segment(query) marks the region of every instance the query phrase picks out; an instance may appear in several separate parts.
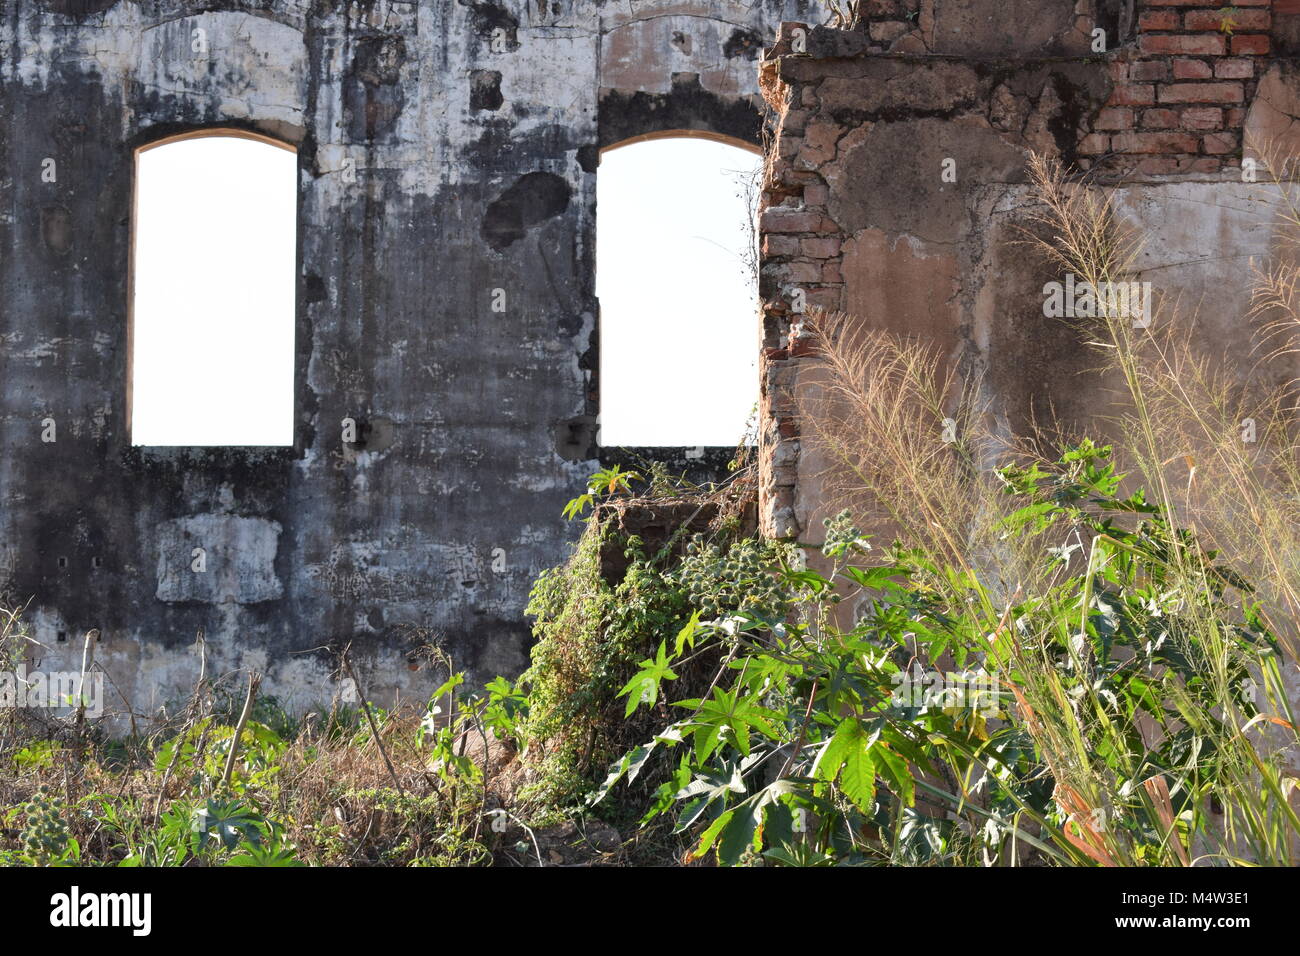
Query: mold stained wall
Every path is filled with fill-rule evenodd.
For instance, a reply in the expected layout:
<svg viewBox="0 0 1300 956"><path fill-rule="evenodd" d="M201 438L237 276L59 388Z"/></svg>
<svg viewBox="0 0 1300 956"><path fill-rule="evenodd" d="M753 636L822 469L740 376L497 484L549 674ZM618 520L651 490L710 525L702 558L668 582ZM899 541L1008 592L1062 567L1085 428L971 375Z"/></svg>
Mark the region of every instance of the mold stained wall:
<svg viewBox="0 0 1300 956"><path fill-rule="evenodd" d="M575 531L560 519L563 504L610 451L596 448L598 343L594 275L595 178L600 148L634 135L687 127L759 142L764 125L756 62L781 22L819 16L804 0L648 2L389 2L5 0L0 5L0 590L22 604L46 669L79 661L82 634L99 628L98 661L137 714L183 699L198 671L195 635L204 632L211 674L249 665L268 674L264 690L295 710L329 702L337 692L330 648L349 642L373 699L421 696L437 678L414 652L434 640L477 681L524 668L530 634L522 611L535 574L563 560ZM136 448L129 443L127 315L133 149L162 136L213 125L255 129L299 148L299 265L296 324L295 441L292 448ZM195 388L237 389L240 382L195 379ZM205 549L207 571L190 570L193 548ZM357 441L343 442L342 419L356 420Z"/></svg>

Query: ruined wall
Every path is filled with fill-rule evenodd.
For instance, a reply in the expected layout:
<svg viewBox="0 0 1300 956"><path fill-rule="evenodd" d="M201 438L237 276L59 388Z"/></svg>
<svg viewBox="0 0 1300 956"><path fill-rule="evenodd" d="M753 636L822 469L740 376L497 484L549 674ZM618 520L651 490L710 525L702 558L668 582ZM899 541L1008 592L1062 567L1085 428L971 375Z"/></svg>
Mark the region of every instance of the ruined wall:
<svg viewBox="0 0 1300 956"><path fill-rule="evenodd" d="M762 447L763 527L816 543L823 504L815 458L794 408L794 392L810 366L793 301L850 310L875 323L934 340L968 373L984 375L1008 430L1046 408L1069 415L1091 410L1104 383L1083 384L1091 362L1078 340L1041 317L1042 273L1009 243L1020 221L1028 151L1046 152L1114 182L1123 214L1159 229L1140 276L1201 295L1205 331L1238 348L1243 263L1274 243L1267 198L1239 181L1242 144L1300 135L1300 5L1293 0L1238 0L1231 36L1208 3L1176 0L865 0L858 30L814 28L822 9L802 0L362 3L3 0L0 4L0 591L24 603L47 668L78 659L81 634L99 628L99 658L125 701L141 713L184 695L198 668L191 642L203 630L214 671L249 665L268 672L266 690L293 708L325 702L335 693L332 651L350 640L374 697L420 696L435 677L412 652L432 638L478 679L522 669L528 638L522 611L534 574L562 558L571 533L559 511L592 469L623 454L597 446L599 313L594 291L595 185L600 148L637 136L684 127L760 143L766 101L777 114L762 222L764 322ZM295 445L285 449L135 449L127 438L127 306L132 150L164 135L216 125L253 129L296 145L300 166ZM730 454L667 455L702 476ZM188 570L193 546L209 554L204 577ZM343 418L360 423L359 441L343 442Z"/></svg>
<svg viewBox="0 0 1300 956"><path fill-rule="evenodd" d="M296 0L4 0L0 8L0 590L26 608L45 668L79 659L81 635L100 629L99 659L120 696L141 714L184 696L198 669L194 635L205 631L211 674L247 665L268 673L265 691L297 709L331 700L334 651L348 640L375 699L421 696L435 678L412 652L432 638L477 680L522 669L529 635L522 613L532 577L563 558L572 530L560 518L561 507L609 450L596 447L598 306L592 291L598 149L627 137L682 127L759 141L764 127L756 64L778 21L818 17L805 0L434 1L300 2ZM131 447L127 429L127 312L133 149L165 135L214 125L254 129L298 146L300 191L294 446L285 449ZM205 548L208 571L190 571L191 548ZM361 426L356 443L341 440L345 416ZM239 388L239 382L201 382L196 388ZM492 312L495 290L504 290L505 312Z"/></svg>
<svg viewBox="0 0 1300 956"><path fill-rule="evenodd" d="M1277 192L1242 180L1241 156L1254 157L1265 140L1300 156L1299 4L1289 0L1238 2L1228 29L1220 6L1194 0L1013 0L867 0L862 27L844 32L789 22L761 66L764 92L780 115L777 145L760 218L764 320L761 519L766 531L818 545L827 508L812 422L800 420L796 396L817 387L817 363L800 328L800 310L815 307L851 312L861 322L933 343L965 380L983 382L983 398L1006 434L1022 433L1031 422L1076 425L1104 413L1111 384L1095 373L1096 359L1074 329L1043 314L1043 285L1057 277L1021 243L1027 203L1026 162L1031 151L1057 158L1112 188L1118 214L1150 237L1134 279L1153 283L1155 298L1178 296L1196 342L1246 368L1258 359L1243 319L1249 308L1249 262L1276 250ZM1281 382L1300 373L1294 362L1275 370ZM1095 29L1105 37L1105 53L1094 50Z"/></svg>

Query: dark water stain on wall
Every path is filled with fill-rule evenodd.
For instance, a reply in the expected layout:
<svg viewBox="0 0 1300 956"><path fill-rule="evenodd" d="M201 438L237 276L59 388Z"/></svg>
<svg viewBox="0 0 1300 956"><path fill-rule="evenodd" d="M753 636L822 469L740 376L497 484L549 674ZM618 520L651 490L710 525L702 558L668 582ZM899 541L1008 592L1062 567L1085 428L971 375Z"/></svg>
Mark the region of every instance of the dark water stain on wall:
<svg viewBox="0 0 1300 956"><path fill-rule="evenodd" d="M564 213L571 199L572 191L568 183L557 175L545 172L531 172L521 177L490 204L484 217L481 234L493 249L500 251L523 237L529 228Z"/></svg>

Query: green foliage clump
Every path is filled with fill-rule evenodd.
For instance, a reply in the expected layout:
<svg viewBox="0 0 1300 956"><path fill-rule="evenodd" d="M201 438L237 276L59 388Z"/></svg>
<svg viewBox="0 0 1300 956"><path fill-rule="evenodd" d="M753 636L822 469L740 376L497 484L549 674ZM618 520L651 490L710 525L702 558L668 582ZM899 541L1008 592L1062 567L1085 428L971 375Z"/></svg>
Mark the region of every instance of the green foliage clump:
<svg viewBox="0 0 1300 956"><path fill-rule="evenodd" d="M25 815L25 823L19 837L21 849L20 862L33 866L74 865L79 857L79 846L71 836L64 818L63 803L48 785L42 785L34 796L22 808Z"/></svg>
<svg viewBox="0 0 1300 956"><path fill-rule="evenodd" d="M748 538L728 544L709 543L697 538L687 545L687 553L680 566L667 577L669 581L679 587L702 619L718 618L730 614L748 614L777 620L786 614L790 606L778 568L793 558L793 547L787 544Z"/></svg>
<svg viewBox="0 0 1300 956"><path fill-rule="evenodd" d="M528 688L529 714L521 730L526 745L537 758L539 781L530 793L544 803L563 803L581 797L590 787L590 768L602 766L616 753L622 737L616 695L645 652L649 638L679 626L686 615L686 601L645 558L636 539L625 542L631 560L623 581L613 588L601 577L600 556L612 532L607 521L591 518L569 563L543 573L535 584L526 613L536 618L534 631L538 641L533 650L531 665L520 682Z"/></svg>
<svg viewBox="0 0 1300 956"><path fill-rule="evenodd" d="M661 715L636 715L629 720L619 696L646 656L653 659L666 638L677 634L693 620L746 613L778 618L788 611L774 568L792 559L790 545L765 542L742 533L735 517L723 517L709 534L679 529L652 555L638 536L620 536L611 519L593 513L570 561L543 573L534 586L527 612L536 618L532 664L519 684L527 688L529 716L522 731L540 778L529 794L547 805L568 805L587 795L598 781L596 773L650 729ZM620 547L629 563L621 581L611 584L601 577L601 554ZM717 654L711 651L690 662L683 675L686 683L711 677Z"/></svg>

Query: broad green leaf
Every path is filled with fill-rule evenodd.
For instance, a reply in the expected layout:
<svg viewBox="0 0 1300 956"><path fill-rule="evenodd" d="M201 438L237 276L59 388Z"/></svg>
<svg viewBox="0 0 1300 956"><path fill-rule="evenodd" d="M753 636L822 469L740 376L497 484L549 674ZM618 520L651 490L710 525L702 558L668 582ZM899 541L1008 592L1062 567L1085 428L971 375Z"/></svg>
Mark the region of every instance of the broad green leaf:
<svg viewBox="0 0 1300 956"><path fill-rule="evenodd" d="M623 687L618 696L628 696L624 717L630 717L640 704L644 703L652 707L658 698L660 682L664 680L676 680L677 676L668 665L665 643L661 641L655 658L640 662L641 670Z"/></svg>
<svg viewBox="0 0 1300 956"><path fill-rule="evenodd" d="M842 720L816 760L813 771L814 776L829 781L838 781L840 788L851 801L865 813L870 814L874 800L875 763L872 755L875 735L869 735L859 718L850 716Z"/></svg>

